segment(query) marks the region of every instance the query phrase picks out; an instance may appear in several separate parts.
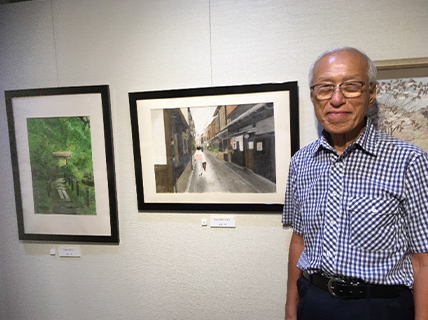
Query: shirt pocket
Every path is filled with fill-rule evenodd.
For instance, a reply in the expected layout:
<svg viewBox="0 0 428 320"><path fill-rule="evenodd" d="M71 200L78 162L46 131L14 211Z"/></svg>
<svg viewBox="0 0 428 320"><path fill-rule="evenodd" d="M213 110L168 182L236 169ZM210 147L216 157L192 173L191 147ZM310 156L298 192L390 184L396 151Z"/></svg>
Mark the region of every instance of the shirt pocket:
<svg viewBox="0 0 428 320"><path fill-rule="evenodd" d="M397 229L396 223L397 219L399 202L395 199L391 198L381 198L360 197L356 198L352 198L348 206L350 217L350 237L351 245L355 247L372 251L379 251L393 249L396 247L397 239L396 229Z"/></svg>

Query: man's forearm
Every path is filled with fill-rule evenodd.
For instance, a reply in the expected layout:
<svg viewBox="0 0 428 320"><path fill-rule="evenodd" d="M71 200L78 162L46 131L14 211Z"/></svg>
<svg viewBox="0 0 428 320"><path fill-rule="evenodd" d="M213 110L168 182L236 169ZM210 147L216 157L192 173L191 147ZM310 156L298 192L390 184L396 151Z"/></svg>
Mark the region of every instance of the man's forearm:
<svg viewBox="0 0 428 320"><path fill-rule="evenodd" d="M413 254L411 256L414 272L414 284L413 289L415 308L415 320L424 320L428 319L428 253L419 253Z"/></svg>
<svg viewBox="0 0 428 320"><path fill-rule="evenodd" d="M297 308L299 300L297 288L297 281L303 272L297 268L297 263L300 256L303 250L303 238L295 233L293 233L291 240L289 252L288 271L287 289L287 293L285 309L285 320L292 320L296 319L297 315Z"/></svg>

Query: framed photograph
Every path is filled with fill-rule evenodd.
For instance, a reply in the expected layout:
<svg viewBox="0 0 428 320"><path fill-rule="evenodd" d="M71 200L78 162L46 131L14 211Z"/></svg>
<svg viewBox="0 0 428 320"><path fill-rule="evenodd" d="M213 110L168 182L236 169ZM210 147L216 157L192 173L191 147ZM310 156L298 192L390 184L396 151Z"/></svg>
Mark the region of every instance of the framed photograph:
<svg viewBox="0 0 428 320"><path fill-rule="evenodd" d="M19 237L22 240L119 243L117 207L109 94L109 86L92 86L15 90L5 92L15 192Z"/></svg>
<svg viewBox="0 0 428 320"><path fill-rule="evenodd" d="M240 211L281 212L283 204L289 163L291 156L299 147L299 127L297 82L233 86L145 92L134 92L129 94L135 166L138 207L139 211L186 211L193 212L220 211L225 212Z"/></svg>
<svg viewBox="0 0 428 320"><path fill-rule="evenodd" d="M395 60L375 61L378 71L377 98L370 115L376 127L381 131L398 138L409 142L420 147L428 153L428 58L419 58L415 59L403 59Z"/></svg>

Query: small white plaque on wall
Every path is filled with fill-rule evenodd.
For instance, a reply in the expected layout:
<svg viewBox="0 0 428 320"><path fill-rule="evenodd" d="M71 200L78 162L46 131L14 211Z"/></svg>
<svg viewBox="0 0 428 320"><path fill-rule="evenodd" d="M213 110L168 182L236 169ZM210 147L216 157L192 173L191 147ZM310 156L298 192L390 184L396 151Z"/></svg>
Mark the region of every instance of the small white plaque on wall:
<svg viewBox="0 0 428 320"><path fill-rule="evenodd" d="M67 257L76 258L80 258L81 254L80 248L63 247L58 249L58 253L59 257Z"/></svg>
<svg viewBox="0 0 428 320"><path fill-rule="evenodd" d="M235 222L235 218L231 217L232 218L226 217L228 218L220 217L211 217L210 220L210 224L211 228L235 228L236 226Z"/></svg>

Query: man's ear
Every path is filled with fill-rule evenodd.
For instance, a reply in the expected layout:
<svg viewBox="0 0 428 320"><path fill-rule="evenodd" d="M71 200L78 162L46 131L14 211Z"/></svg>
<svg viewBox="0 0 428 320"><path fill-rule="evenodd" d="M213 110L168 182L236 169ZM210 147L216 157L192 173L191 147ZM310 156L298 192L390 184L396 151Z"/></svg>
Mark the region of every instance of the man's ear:
<svg viewBox="0 0 428 320"><path fill-rule="evenodd" d="M372 107L373 103L376 98L376 96L377 82L374 82L370 84L369 95L369 108Z"/></svg>
<svg viewBox="0 0 428 320"><path fill-rule="evenodd" d="M313 104L314 102L314 95L313 90L310 90L310 99L312 102Z"/></svg>

